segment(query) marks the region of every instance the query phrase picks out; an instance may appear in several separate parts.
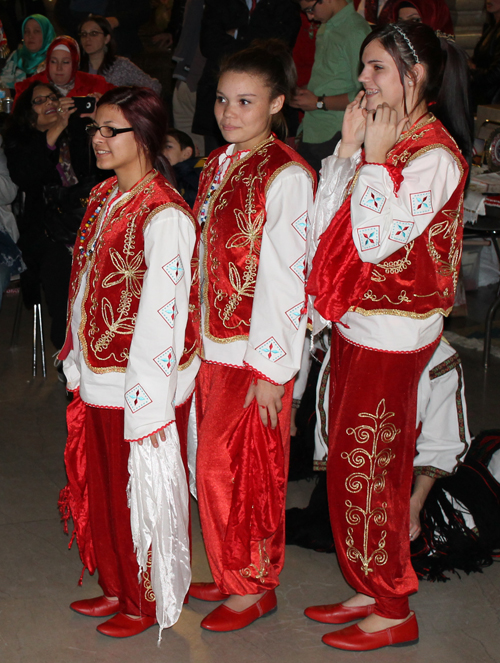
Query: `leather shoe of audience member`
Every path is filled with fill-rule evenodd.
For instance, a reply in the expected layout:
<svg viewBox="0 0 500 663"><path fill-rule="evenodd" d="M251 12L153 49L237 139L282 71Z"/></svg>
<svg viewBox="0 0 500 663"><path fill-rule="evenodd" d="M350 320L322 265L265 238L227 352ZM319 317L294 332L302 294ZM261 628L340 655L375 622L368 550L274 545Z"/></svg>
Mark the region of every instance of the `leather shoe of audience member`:
<svg viewBox="0 0 500 663"><path fill-rule="evenodd" d="M123 613L119 613L105 622L97 626L97 631L106 636L117 638L123 638L135 636L143 632L153 626L157 623L154 617L145 616L136 618L130 617Z"/></svg>
<svg viewBox="0 0 500 663"><path fill-rule="evenodd" d="M372 633L365 632L356 624L327 634L323 636L322 641L329 646L339 649L351 651L370 651L390 646L399 647L412 645L417 643L419 638L419 633L417 621L414 613L410 613L410 616L405 621L398 625L379 631Z"/></svg>
<svg viewBox="0 0 500 663"><path fill-rule="evenodd" d="M188 593L191 597L201 600L208 601L222 601L228 598L229 595L221 593L214 582L200 582L198 583L191 583Z"/></svg>
<svg viewBox="0 0 500 663"><path fill-rule="evenodd" d="M104 617L116 614L119 610L119 600L110 600L104 595L98 597L76 601L70 604L71 609L83 615L93 617Z"/></svg>
<svg viewBox="0 0 500 663"><path fill-rule="evenodd" d="M238 630L246 627L261 617L268 616L277 610L277 600L274 590L267 590L257 602L241 612L235 611L223 604L219 606L202 620L201 627L207 630L217 632L225 632Z"/></svg>
<svg viewBox="0 0 500 663"><path fill-rule="evenodd" d="M375 609L375 604L364 606L345 606L341 603L336 604L313 606L306 608L304 612L305 616L315 621L328 624L342 624L359 619L363 619L373 613Z"/></svg>

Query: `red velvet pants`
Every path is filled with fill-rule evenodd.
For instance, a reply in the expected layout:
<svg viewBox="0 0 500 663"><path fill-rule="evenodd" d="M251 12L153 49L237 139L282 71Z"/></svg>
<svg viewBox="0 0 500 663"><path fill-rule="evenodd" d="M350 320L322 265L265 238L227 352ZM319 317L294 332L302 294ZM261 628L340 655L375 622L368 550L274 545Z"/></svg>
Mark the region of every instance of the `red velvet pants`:
<svg viewBox="0 0 500 663"><path fill-rule="evenodd" d="M124 412L120 409L105 409L86 406L85 436L87 460L87 474L89 513L89 519L95 553L96 563L99 574L99 584L106 596L118 597L120 601L120 612L135 615L155 616L155 601L148 572L141 574L141 583L137 582L139 571L133 547L130 523L130 511L127 504L128 464L130 444L124 441Z"/></svg>
<svg viewBox="0 0 500 663"><path fill-rule="evenodd" d="M224 563L223 544L230 519L235 468L238 461L237 453L230 454L227 447L236 448L231 439L245 412L243 408L246 394L253 378L252 371L203 362L197 378L196 395L198 433L197 478L198 501L203 535L208 558L214 581L222 593L239 595L256 594L276 587L279 583L278 577L283 567L285 548L285 505L286 479L289 457L289 435L293 386L293 379L285 387L285 394L282 400L283 408L279 416L281 435L284 452L284 472L285 478L282 495L283 507L280 522L274 534L263 540L251 542L250 563L246 568L235 570ZM275 500L277 495L269 495L268 500ZM240 495L242 501L246 495Z"/></svg>
<svg viewBox="0 0 500 663"><path fill-rule="evenodd" d="M338 560L346 580L356 591L376 598L376 615L395 619L407 618L409 612L408 596L418 590L418 581L410 562L409 507L415 450L417 391L420 375L431 357L439 340L418 352L408 353L393 353L370 350L347 342L334 327L332 334L330 400L329 448L327 476L330 515Z"/></svg>

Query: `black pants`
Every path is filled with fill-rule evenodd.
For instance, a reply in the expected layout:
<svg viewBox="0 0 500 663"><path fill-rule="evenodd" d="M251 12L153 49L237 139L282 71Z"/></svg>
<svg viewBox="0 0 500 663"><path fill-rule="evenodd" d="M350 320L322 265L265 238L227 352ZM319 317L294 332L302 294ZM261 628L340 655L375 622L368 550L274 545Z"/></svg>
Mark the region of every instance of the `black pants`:
<svg viewBox="0 0 500 663"><path fill-rule="evenodd" d="M56 349L60 349L64 345L66 323L67 305L72 257L67 247L63 243L50 241L45 235L38 234L37 236L22 236L19 243L27 269L21 276L21 289L25 306L29 308L40 301L41 294L40 285L43 289L51 321L50 340Z"/></svg>

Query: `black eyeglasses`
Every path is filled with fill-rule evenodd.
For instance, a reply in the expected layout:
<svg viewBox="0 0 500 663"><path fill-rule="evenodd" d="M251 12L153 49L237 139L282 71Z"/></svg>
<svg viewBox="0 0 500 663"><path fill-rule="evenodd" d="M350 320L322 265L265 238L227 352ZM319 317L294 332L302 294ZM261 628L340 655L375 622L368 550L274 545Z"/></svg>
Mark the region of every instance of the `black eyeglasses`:
<svg viewBox="0 0 500 663"><path fill-rule="evenodd" d="M305 14L313 14L314 12L314 10L317 4L321 4L322 2L322 0L316 0L313 4L313 5L303 10Z"/></svg>
<svg viewBox="0 0 500 663"><path fill-rule="evenodd" d="M93 30L95 31L85 32L80 32L79 35L80 38L85 38L89 36L92 38L94 38L105 33L102 32Z"/></svg>
<svg viewBox="0 0 500 663"><path fill-rule="evenodd" d="M48 100L55 102L58 102L58 97L54 94L52 93L48 95L40 95L34 98L31 103L36 106L44 104Z"/></svg>
<svg viewBox="0 0 500 663"><path fill-rule="evenodd" d="M122 133L131 132L135 130L131 127L127 128L116 128L108 126L102 126L100 127L94 124L86 125L85 131L90 137L94 137L98 130L103 138L110 138Z"/></svg>

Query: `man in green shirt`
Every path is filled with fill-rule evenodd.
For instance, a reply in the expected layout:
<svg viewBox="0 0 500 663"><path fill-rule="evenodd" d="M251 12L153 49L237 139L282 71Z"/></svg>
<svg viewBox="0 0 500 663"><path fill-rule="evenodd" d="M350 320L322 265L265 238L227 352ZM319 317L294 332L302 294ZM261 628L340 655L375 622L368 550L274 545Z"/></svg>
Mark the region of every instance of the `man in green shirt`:
<svg viewBox="0 0 500 663"><path fill-rule="evenodd" d="M360 46L371 30L369 24L354 8L352 2L345 0L311 0L305 11L309 17L322 23L317 33L315 57L310 79L307 88L300 89L292 102L293 106L306 112L301 126L302 138L298 151L318 173L321 166L321 160L332 154L340 135L345 108L355 97L361 87L358 81Z"/></svg>

